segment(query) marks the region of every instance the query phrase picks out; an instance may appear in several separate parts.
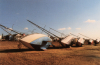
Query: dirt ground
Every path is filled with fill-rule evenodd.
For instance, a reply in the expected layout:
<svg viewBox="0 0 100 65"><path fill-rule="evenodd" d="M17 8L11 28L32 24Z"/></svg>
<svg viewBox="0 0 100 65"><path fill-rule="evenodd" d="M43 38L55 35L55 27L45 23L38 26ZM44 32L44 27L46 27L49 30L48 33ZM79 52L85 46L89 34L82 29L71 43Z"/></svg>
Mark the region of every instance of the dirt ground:
<svg viewBox="0 0 100 65"><path fill-rule="evenodd" d="M83 45L83 47L78 47L64 48L60 47L60 44L56 42L52 44L57 45L56 48L53 48L51 45L46 51L42 51L30 50L26 47L24 46L23 45L21 51L19 48L18 50L17 44L18 46L18 42L12 41L0 41L0 65L100 65L100 44L96 45L98 46L90 45Z"/></svg>

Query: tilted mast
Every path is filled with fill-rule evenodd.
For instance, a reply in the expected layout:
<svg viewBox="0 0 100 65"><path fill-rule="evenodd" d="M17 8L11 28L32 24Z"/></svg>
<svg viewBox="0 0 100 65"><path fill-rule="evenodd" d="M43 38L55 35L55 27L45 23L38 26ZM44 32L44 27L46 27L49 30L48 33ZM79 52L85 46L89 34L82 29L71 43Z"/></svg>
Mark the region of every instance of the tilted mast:
<svg viewBox="0 0 100 65"><path fill-rule="evenodd" d="M71 33L70 34L79 38L80 38L80 37Z"/></svg>
<svg viewBox="0 0 100 65"><path fill-rule="evenodd" d="M6 27L7 26L4 26L0 24L0 26L4 28L14 32L18 34L21 34L17 32L16 31Z"/></svg>
<svg viewBox="0 0 100 65"><path fill-rule="evenodd" d="M81 35L92 40L95 40L84 35L79 33Z"/></svg>
<svg viewBox="0 0 100 65"><path fill-rule="evenodd" d="M9 35L13 35L11 34L1 27L4 31L6 31Z"/></svg>
<svg viewBox="0 0 100 65"><path fill-rule="evenodd" d="M61 34L62 35L66 36L66 35L53 29L51 28L49 28Z"/></svg>
<svg viewBox="0 0 100 65"><path fill-rule="evenodd" d="M37 27L46 33L50 35L52 35L58 38L60 38L58 36L50 32L36 24L28 20L26 20Z"/></svg>

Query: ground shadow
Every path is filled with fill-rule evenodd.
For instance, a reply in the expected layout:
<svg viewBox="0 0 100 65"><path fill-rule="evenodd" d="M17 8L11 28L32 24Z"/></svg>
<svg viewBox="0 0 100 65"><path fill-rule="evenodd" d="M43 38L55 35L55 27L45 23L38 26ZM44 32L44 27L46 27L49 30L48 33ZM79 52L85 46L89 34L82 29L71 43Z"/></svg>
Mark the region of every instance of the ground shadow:
<svg viewBox="0 0 100 65"><path fill-rule="evenodd" d="M77 47L84 47L82 46L74 46L66 47L59 46L55 47L50 47L47 49L61 49L66 48L75 47L79 48Z"/></svg>
<svg viewBox="0 0 100 65"><path fill-rule="evenodd" d="M5 49L7 50L3 49L0 49L0 53L14 53L19 52L32 51L44 51L42 50L38 49L40 50L34 49ZM46 49L61 49L66 48L68 47L64 47L60 46L62 47L50 47ZM71 47L75 47L77 46L73 46Z"/></svg>
<svg viewBox="0 0 100 65"><path fill-rule="evenodd" d="M73 47L84 47L82 46L70 46Z"/></svg>
<svg viewBox="0 0 100 65"><path fill-rule="evenodd" d="M50 47L47 49L60 49L65 48L67 47Z"/></svg>
<svg viewBox="0 0 100 65"><path fill-rule="evenodd" d="M0 49L0 53L14 53L19 52L32 51L44 51L42 50L38 49L40 50L34 49L5 49L7 50L3 49ZM65 47L63 47L50 47L47 49L61 49Z"/></svg>
<svg viewBox="0 0 100 65"><path fill-rule="evenodd" d="M42 51L44 50L38 49L39 50L35 49L0 49L0 53L14 53L19 52L32 51ZM65 47L50 47L47 49L60 49Z"/></svg>
<svg viewBox="0 0 100 65"><path fill-rule="evenodd" d="M20 52L31 51L36 51L33 49L9 49L5 50L0 50L0 53L11 53L9 52L13 53Z"/></svg>

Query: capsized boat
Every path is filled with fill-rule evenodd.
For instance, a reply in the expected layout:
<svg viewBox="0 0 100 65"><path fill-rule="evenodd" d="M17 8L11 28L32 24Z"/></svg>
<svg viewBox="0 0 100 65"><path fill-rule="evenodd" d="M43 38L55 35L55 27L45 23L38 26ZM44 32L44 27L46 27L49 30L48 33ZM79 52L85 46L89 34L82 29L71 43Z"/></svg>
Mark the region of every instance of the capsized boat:
<svg viewBox="0 0 100 65"><path fill-rule="evenodd" d="M52 46L51 42L52 44L52 40L46 35L42 34L31 34L27 36L26 36L18 41L30 49L34 49L39 50L39 49L46 50L51 44ZM19 46L20 48L20 43Z"/></svg>
<svg viewBox="0 0 100 65"><path fill-rule="evenodd" d="M84 44L85 40L83 38L79 38L77 45L78 46L82 46Z"/></svg>
<svg viewBox="0 0 100 65"><path fill-rule="evenodd" d="M71 36L67 36L66 38L62 39L62 41L61 42L66 44L69 45L71 44L72 39L74 39L73 36L69 35Z"/></svg>

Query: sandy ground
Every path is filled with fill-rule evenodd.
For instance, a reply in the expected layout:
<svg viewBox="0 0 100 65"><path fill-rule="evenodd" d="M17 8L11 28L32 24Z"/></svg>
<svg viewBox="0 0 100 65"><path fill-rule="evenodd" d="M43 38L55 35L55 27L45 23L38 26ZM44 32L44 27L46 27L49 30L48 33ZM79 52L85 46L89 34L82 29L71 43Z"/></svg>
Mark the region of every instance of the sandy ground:
<svg viewBox="0 0 100 65"><path fill-rule="evenodd" d="M97 45L99 46L89 45L83 45L83 47L79 47L63 48L60 47L52 48L52 46L47 49L46 51L42 51L30 50L26 47L24 46L23 45L21 50L19 50L17 46L18 44L18 42L6 41L0 41L0 65L100 65L100 44ZM52 43L58 46L60 46L60 44L55 42L56 43Z"/></svg>

